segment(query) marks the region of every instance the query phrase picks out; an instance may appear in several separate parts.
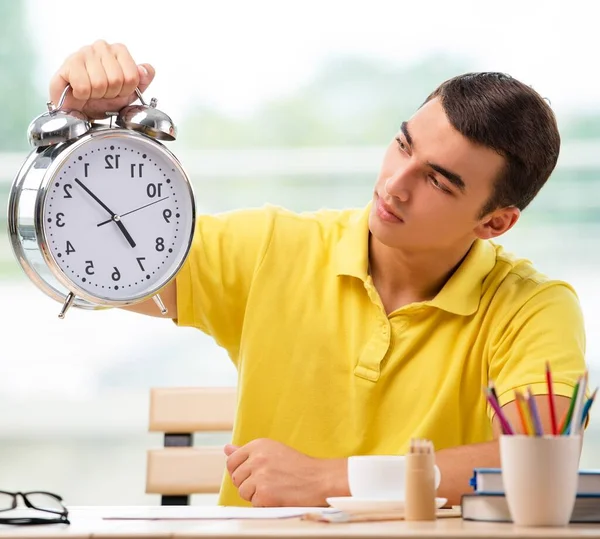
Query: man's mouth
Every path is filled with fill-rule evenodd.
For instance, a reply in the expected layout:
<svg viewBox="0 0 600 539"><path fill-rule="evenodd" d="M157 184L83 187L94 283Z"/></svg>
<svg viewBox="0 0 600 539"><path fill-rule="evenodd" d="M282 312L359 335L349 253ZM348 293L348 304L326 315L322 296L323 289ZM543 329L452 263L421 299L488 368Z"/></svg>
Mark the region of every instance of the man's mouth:
<svg viewBox="0 0 600 539"><path fill-rule="evenodd" d="M392 207L384 202L384 200L378 195L376 201L376 212L379 217L383 220L392 223L403 223L404 221L397 211Z"/></svg>

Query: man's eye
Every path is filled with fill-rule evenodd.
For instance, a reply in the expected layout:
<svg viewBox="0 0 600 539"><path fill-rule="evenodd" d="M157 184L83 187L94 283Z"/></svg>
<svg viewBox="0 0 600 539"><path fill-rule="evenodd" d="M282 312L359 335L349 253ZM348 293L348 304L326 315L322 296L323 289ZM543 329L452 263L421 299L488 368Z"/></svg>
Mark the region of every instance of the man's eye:
<svg viewBox="0 0 600 539"><path fill-rule="evenodd" d="M406 151L407 148L405 144L400 137L396 137L396 139L395 139L397 142L399 147L402 151Z"/></svg>
<svg viewBox="0 0 600 539"><path fill-rule="evenodd" d="M436 177L430 174L429 178L431 183L438 189L446 193L450 193L450 192L442 183L438 181Z"/></svg>

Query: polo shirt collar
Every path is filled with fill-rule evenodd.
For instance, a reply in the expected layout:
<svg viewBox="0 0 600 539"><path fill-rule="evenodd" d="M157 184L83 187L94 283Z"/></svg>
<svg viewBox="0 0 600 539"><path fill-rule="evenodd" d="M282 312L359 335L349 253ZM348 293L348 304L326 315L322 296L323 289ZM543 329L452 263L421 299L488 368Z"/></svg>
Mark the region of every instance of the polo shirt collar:
<svg viewBox="0 0 600 539"><path fill-rule="evenodd" d="M336 272L338 276L344 275L356 277L363 281L367 281L369 264L368 255L369 237L370 233L368 224L371 202L365 208L356 212L351 216L345 229L335 247L335 264Z"/></svg>
<svg viewBox="0 0 600 539"><path fill-rule="evenodd" d="M469 316L473 314L478 310L482 294L483 282L494 267L496 262L496 252L493 242L477 239L473 244L467 255L461 264L439 293L431 300L424 303L458 315Z"/></svg>
<svg viewBox="0 0 600 539"><path fill-rule="evenodd" d="M496 263L496 250L494 245L491 241L477 239L461 264L439 293L431 300L423 303L458 315L467 316L474 314L478 309L482 293L483 282ZM368 221L371 203L367 207L357 212L351 217L347 226L335 248L335 266L337 275L344 275L351 276L361 279L364 283L368 278L368 269L369 265L368 256L369 234Z"/></svg>

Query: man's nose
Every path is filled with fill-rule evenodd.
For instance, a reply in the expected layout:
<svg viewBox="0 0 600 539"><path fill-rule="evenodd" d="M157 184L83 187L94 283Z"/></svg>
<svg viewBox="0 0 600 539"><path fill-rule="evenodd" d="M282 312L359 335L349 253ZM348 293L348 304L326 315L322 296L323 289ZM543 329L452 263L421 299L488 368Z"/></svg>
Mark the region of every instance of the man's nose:
<svg viewBox="0 0 600 539"><path fill-rule="evenodd" d="M416 177L415 170L409 164L398 168L388 178L385 183L385 189L387 193L403 202L408 201L414 188L415 178Z"/></svg>

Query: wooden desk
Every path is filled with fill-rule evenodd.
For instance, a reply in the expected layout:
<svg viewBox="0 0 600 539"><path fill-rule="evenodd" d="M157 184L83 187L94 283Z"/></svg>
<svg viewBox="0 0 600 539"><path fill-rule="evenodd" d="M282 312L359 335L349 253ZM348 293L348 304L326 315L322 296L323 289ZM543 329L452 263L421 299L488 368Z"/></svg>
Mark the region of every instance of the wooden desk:
<svg viewBox="0 0 600 539"><path fill-rule="evenodd" d="M44 539L65 537L69 539L90 539L143 538L164 539L171 538L192 539L197 538L228 539L252 537L285 538L325 538L329 539L356 538L426 538L515 539L535 537L564 538L600 538L600 525L577 525L564 528L518 528L508 524L482 523L463 521L459 518L444 518L432 523L411 523L403 521L394 521L371 523L331 524L303 521L296 519L260 520L174 520L168 521L102 520L103 515L114 514L114 507L75 507L70 510L71 525L23 526L0 526L0 539L12 538L21 539Z"/></svg>

